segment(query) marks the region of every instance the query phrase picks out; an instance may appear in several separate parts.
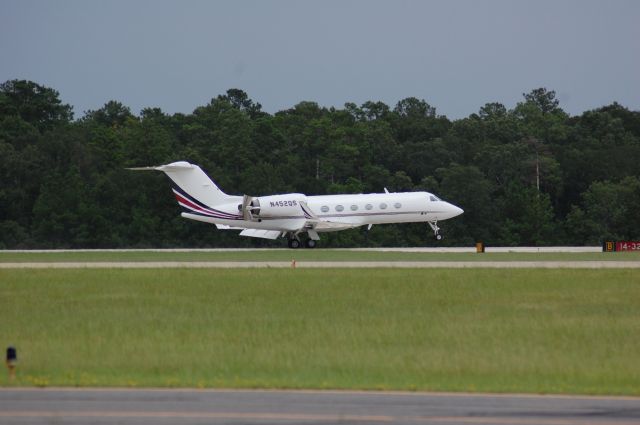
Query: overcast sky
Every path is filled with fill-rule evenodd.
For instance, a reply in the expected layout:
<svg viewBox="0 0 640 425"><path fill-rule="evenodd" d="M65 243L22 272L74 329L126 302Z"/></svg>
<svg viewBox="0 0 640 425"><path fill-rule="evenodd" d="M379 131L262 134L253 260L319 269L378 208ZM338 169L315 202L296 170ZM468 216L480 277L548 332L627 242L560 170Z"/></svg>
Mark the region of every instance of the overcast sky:
<svg viewBox="0 0 640 425"><path fill-rule="evenodd" d="M640 0L464 1L301 1L178 1L0 0L0 81L25 78L59 90L63 102L72 104L77 118L111 100L120 101L137 113L144 107L160 107L166 112L190 112L231 88L242 88L269 113L288 108L305 99L340 108L347 102L383 101L393 107L400 100L411 95L423 99L452 119L466 117L488 102L500 102L511 108L522 99L522 93L541 86L556 91L564 110L574 115L616 101L631 109L640 110Z"/></svg>

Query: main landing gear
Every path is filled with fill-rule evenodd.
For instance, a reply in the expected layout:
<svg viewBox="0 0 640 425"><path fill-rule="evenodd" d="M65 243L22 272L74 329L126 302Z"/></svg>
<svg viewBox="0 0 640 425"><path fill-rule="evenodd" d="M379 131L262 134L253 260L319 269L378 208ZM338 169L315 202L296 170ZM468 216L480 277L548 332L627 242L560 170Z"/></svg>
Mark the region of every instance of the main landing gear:
<svg viewBox="0 0 640 425"><path fill-rule="evenodd" d="M301 245L301 243L299 239L295 238L292 238L288 240L288 247L294 249L296 249L300 247Z"/></svg>
<svg viewBox="0 0 640 425"><path fill-rule="evenodd" d="M294 249L295 249L299 248L303 246L303 244L297 235L294 235L289 237L288 242L288 247ZM309 248L315 248L317 245L317 241L313 239L309 238L304 243L304 247Z"/></svg>
<svg viewBox="0 0 640 425"><path fill-rule="evenodd" d="M441 241L443 239L443 235L439 233L440 228L437 225L437 220L433 222L428 222L428 223L434 232L435 238L439 241Z"/></svg>

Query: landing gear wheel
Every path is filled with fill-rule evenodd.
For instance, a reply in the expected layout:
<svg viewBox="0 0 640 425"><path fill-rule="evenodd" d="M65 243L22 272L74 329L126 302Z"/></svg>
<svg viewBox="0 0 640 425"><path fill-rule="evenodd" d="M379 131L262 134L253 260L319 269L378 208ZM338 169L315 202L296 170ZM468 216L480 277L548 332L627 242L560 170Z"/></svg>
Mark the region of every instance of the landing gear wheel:
<svg viewBox="0 0 640 425"><path fill-rule="evenodd" d="M436 238L439 242L440 241L443 239L443 235L438 233L437 235L436 233Z"/></svg>
<svg viewBox="0 0 640 425"><path fill-rule="evenodd" d="M315 248L317 245L317 241L316 241L312 239L308 239L305 244L306 246L306 248Z"/></svg>
<svg viewBox="0 0 640 425"><path fill-rule="evenodd" d="M294 249L296 249L300 247L301 245L300 241L297 239L289 239L288 243L288 247Z"/></svg>

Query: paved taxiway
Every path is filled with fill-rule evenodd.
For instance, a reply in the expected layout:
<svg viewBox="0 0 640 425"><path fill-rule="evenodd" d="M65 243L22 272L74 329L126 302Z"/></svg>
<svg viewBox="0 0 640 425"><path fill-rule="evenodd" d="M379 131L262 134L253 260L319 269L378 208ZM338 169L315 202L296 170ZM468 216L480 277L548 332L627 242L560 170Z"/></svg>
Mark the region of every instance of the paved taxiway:
<svg viewBox="0 0 640 425"><path fill-rule="evenodd" d="M113 424L118 423L153 424L281 424L305 423L322 424L350 423L429 424L542 425L607 424L628 425L640 423L640 398L467 394L379 392L224 390L118 389L6 389L0 389L0 424Z"/></svg>

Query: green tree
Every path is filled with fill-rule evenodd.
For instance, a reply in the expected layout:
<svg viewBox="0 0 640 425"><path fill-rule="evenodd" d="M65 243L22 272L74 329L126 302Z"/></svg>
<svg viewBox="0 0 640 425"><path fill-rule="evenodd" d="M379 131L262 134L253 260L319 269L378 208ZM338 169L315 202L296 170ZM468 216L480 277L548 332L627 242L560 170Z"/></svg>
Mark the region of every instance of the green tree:
<svg viewBox="0 0 640 425"><path fill-rule="evenodd" d="M63 104L59 98L59 94L56 90L25 80L10 80L0 84L0 119L9 116L18 116L23 120L37 128L40 131L44 131L49 130L56 126L69 123L73 118L72 107L67 104Z"/></svg>
<svg viewBox="0 0 640 425"><path fill-rule="evenodd" d="M522 186L521 184L516 183L508 185L505 195L498 206L503 218L500 228L502 243L508 245L542 246L557 243L558 239L552 205L548 194L538 192L535 188Z"/></svg>
<svg viewBox="0 0 640 425"><path fill-rule="evenodd" d="M84 118L86 120L92 120L99 124L109 127L121 127L129 120L135 118L128 107L117 101L112 100L108 102L100 109L87 111Z"/></svg>
<svg viewBox="0 0 640 425"><path fill-rule="evenodd" d="M474 166L465 166L454 163L448 167L438 169L437 174L441 180L438 186L439 196L458 205L465 211L463 215L443 225L446 229L446 240L461 241L470 244L480 241L491 244L496 241L497 228L495 203L492 199L492 186L480 169Z"/></svg>
<svg viewBox="0 0 640 425"><path fill-rule="evenodd" d="M247 113L252 118L257 118L262 116L261 108L262 108L261 104L256 102L254 103L249 97L247 93L242 90L236 88L227 90L226 95L221 95L217 97L217 100L225 101L231 104L235 108Z"/></svg>
<svg viewBox="0 0 640 425"><path fill-rule="evenodd" d="M587 191L581 195L581 205L573 207L567 218L567 226L569 235L575 243L581 244L586 243L601 243L606 240L630 240L640 239L640 217L638 213L640 206L640 178L629 176L618 182L605 181L592 183Z"/></svg>

